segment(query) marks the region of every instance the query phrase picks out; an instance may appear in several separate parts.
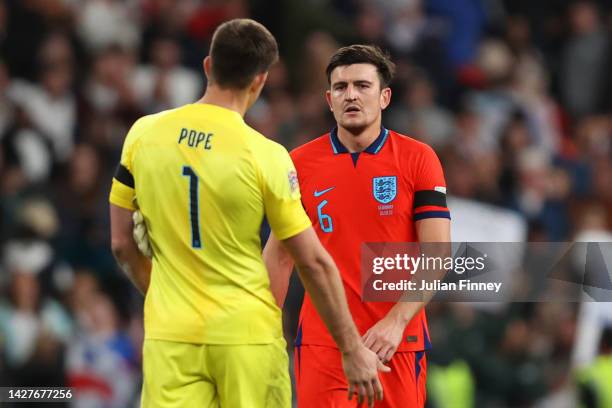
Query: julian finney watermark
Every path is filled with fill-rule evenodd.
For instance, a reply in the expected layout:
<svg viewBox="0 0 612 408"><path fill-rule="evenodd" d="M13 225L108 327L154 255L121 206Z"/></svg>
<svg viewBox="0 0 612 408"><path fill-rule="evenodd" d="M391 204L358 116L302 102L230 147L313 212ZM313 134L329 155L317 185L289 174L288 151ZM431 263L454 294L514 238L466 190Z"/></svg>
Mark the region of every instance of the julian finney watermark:
<svg viewBox="0 0 612 408"><path fill-rule="evenodd" d="M454 243L366 243L362 245L361 261L362 283L362 297L364 301L416 301L432 297L434 301L518 302L557 301L612 301L612 243L577 243L573 242L557 243Z"/></svg>
<svg viewBox="0 0 612 408"><path fill-rule="evenodd" d="M434 280L430 282L423 280L418 283L407 280L403 280L399 282L386 282L382 279L378 279L373 281L372 285L375 291L464 291L492 291L498 294L503 284L502 282L473 282L468 279L461 279L457 282L445 282L441 280Z"/></svg>
<svg viewBox="0 0 612 408"><path fill-rule="evenodd" d="M475 257L465 256L440 256L421 254L417 256L413 256L406 253L386 257L380 256L372 258L372 274L377 275L388 274L400 272L408 273L413 276L419 272L439 272L445 274L451 271L461 276L470 271L484 271L486 266L487 253ZM469 279L460 279L456 282L450 281L446 282L442 279L422 279L418 281L410 279L401 279L397 281L388 281L380 275L379 278L372 281L372 286L375 291L492 291L498 294L503 284L503 282L476 282Z"/></svg>

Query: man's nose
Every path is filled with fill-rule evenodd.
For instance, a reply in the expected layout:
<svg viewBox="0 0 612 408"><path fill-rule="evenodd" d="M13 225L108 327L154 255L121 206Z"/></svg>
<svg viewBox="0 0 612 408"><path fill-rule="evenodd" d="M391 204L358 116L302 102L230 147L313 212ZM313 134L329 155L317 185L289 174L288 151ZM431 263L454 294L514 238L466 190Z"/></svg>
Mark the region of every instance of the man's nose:
<svg viewBox="0 0 612 408"><path fill-rule="evenodd" d="M355 86L349 85L348 84L345 95L345 99L348 101L353 101L356 99L356 95L354 87Z"/></svg>

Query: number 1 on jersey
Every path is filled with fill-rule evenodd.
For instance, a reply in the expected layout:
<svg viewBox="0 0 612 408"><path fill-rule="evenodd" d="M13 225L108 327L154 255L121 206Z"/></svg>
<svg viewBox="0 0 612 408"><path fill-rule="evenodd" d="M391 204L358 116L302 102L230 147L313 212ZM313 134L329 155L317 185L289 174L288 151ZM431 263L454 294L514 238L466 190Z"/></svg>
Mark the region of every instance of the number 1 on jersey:
<svg viewBox="0 0 612 408"><path fill-rule="evenodd" d="M200 235L199 218L198 183L198 177L197 175L190 166L183 166L182 176L189 176L189 198L190 196L189 206L192 240L192 248L201 248L202 246Z"/></svg>

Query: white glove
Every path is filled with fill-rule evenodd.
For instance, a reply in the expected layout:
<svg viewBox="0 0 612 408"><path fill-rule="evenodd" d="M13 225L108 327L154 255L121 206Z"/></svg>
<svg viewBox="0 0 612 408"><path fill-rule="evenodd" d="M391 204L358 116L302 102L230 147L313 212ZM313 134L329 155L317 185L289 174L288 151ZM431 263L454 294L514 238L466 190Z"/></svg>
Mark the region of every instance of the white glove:
<svg viewBox="0 0 612 408"><path fill-rule="evenodd" d="M149 239L148 234L147 228L142 213L137 209L133 214L133 237L141 253L147 257L152 259L152 250Z"/></svg>

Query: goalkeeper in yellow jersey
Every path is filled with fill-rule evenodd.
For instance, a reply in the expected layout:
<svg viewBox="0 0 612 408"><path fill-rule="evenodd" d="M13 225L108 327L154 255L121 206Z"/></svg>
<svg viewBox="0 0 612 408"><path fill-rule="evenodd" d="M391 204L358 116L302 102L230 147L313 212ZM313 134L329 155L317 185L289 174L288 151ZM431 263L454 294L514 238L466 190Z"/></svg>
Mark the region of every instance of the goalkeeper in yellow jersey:
<svg viewBox="0 0 612 408"><path fill-rule="evenodd" d="M371 404L383 396L377 370L387 370L363 344L350 316L336 265L319 242L301 205L297 175L287 152L282 146L266 138L245 124L242 117L260 95L270 67L278 58L277 42L264 26L251 20L239 19L224 23L214 33L210 52L203 64L208 81L207 91L198 102L138 119L128 133L110 195L112 250L122 269L145 296L142 407L290 407L291 396L287 357L281 324L281 313L270 290L269 277L262 261L259 229L265 214L274 233L294 258L304 284L342 353L345 373L352 387ZM140 252L132 235L135 198L148 231L152 255L151 261Z"/></svg>

